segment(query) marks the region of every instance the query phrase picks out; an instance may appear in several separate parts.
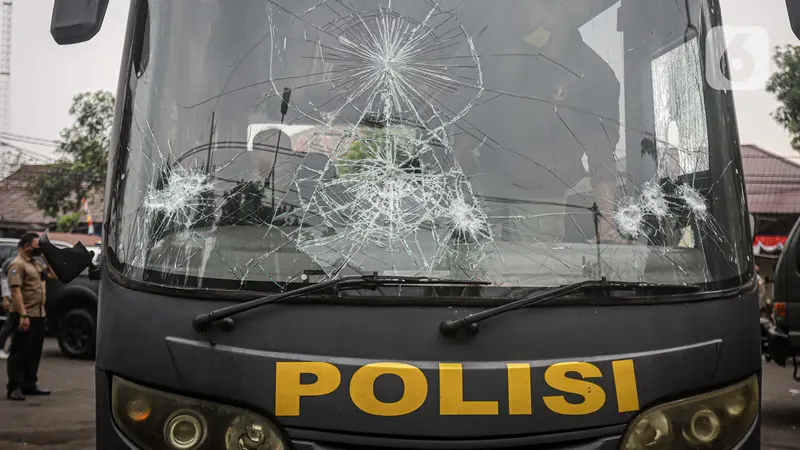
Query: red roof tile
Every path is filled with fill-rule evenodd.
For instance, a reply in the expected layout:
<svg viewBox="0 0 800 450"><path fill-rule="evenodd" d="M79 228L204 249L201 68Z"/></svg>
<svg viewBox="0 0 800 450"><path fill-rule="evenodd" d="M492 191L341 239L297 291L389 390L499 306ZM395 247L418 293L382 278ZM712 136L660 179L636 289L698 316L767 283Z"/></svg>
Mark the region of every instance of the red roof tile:
<svg viewBox="0 0 800 450"><path fill-rule="evenodd" d="M85 246L90 248L95 247L100 244L101 240L100 236L92 236L83 234L52 232L48 232L48 237L50 241L62 241L74 245L80 242Z"/></svg>
<svg viewBox="0 0 800 450"><path fill-rule="evenodd" d="M749 212L755 214L800 214L800 153L798 153L798 159L781 157L771 153L755 145L741 145L741 152Z"/></svg>

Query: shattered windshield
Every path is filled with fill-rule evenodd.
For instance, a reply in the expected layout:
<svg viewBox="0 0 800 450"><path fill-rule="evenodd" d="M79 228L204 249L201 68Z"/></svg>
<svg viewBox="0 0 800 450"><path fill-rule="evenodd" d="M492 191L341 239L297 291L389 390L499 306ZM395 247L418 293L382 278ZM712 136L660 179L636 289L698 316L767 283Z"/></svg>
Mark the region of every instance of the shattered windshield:
<svg viewBox="0 0 800 450"><path fill-rule="evenodd" d="M151 0L136 11L127 94L113 174L109 244L110 262L129 278L187 287L256 289L358 273L476 279L502 286L550 286L595 278L662 283L709 283L737 279L748 267L741 180L727 95L704 84L705 33L716 20L714 6L701 1L409 0Z"/></svg>

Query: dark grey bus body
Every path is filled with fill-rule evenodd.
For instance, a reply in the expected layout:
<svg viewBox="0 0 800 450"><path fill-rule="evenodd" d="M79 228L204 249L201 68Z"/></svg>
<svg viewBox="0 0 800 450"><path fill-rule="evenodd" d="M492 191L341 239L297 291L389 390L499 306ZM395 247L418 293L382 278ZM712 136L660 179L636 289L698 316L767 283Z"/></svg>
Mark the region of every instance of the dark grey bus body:
<svg viewBox="0 0 800 450"><path fill-rule="evenodd" d="M399 448L417 449L540 448L617 449L630 422L652 407L725 388L754 376L761 377L758 299L754 276L741 275L737 285L716 291L716 297L690 301L653 301L635 304L609 299L579 303L554 301L544 305L521 309L481 322L479 334L463 340L443 337L439 332L440 323L502 304L506 300L432 299L359 296L356 300L319 301L312 299L271 305L236 315L233 331L216 327L203 335L192 328L194 317L258 295L194 291L133 280L108 263L114 252L104 247L99 308L96 365L97 439L98 449L140 449L121 429L112 412L112 379L117 378L158 391L250 411L274 422L295 450L325 450ZM355 404L352 377L359 368L374 363L393 363L418 368L424 375L424 401L413 411L391 417L368 414ZM135 0L131 9L117 97L118 105L108 176L107 205L119 180L121 136L131 132L131 106L142 63L141 23ZM323 362L334 366L342 378L330 393L300 398L299 413L276 416L277 365L288 362ZM571 415L555 413L547 400L563 394L545 379L545 372L555 365L576 362L588 363L600 372L585 378L602 391L602 405L595 411ZM443 414L442 365L461 364L463 402L490 402L497 410L481 414ZM95 1L83 17L61 25L54 19L53 33L59 43L75 43L89 38L97 32L106 1ZM522 412L511 404L509 365L530 365L530 412ZM735 120L709 116L710 147L736 155ZM398 377L385 376L374 381L374 397L385 403L397 402L408 393ZM627 360L635 370L636 408L630 408L614 364ZM760 449L760 421L758 417L735 444L725 448ZM711 249L707 255L712 275L728 262L722 253ZM642 111L642 130L650 117L637 97L626 96L628 111ZM727 92L713 107L732 112L732 100ZM629 120L628 148L641 142ZM726 195L743 195L732 188L714 199L724 205ZM563 398L572 405L581 403L580 395L566 394ZM626 37L631 45L645 42L645 35ZM633 79L641 67L632 65L624 69ZM741 160L734 160L728 174L741 170ZM301 378L304 385L318 382L313 375ZM747 237L733 236L747 246Z"/></svg>

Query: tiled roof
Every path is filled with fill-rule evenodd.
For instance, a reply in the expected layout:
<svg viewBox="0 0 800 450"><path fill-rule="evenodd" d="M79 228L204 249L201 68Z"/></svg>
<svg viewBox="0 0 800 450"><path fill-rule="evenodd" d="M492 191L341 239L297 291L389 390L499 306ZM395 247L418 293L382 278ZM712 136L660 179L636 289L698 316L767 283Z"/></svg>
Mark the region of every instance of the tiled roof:
<svg viewBox="0 0 800 450"><path fill-rule="evenodd" d="M101 242L101 238L98 236L92 236L83 234L71 233L48 232L48 237L50 241L60 241L75 245L80 241L85 246L91 248L96 247Z"/></svg>
<svg viewBox="0 0 800 450"><path fill-rule="evenodd" d="M755 214L800 214L800 152L796 158L785 158L771 153L755 145L741 145L741 152L749 212Z"/></svg>
<svg viewBox="0 0 800 450"><path fill-rule="evenodd" d="M25 191L26 184L33 177L51 169L54 165L24 165L17 171L0 181L0 226L12 227L17 226L33 226L44 227L57 221L53 218L46 217L42 211L37 208L34 202ZM99 195L89 199L89 210L95 223L101 222L104 210L104 202L102 196ZM81 222L85 222L85 217L82 217Z"/></svg>

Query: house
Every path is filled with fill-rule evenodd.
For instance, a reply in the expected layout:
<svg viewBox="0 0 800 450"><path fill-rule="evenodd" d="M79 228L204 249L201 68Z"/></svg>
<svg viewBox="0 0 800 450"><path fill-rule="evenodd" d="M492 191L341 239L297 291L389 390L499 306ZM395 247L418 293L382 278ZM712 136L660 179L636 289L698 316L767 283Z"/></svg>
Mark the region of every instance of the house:
<svg viewBox="0 0 800 450"><path fill-rule="evenodd" d="M749 144L740 146L745 179L745 187L749 211L755 218L755 236L753 242L753 251L761 274L769 280L788 236L792 228L800 216L800 152L797 159L783 157L772 153L756 145Z"/></svg>
<svg viewBox="0 0 800 450"><path fill-rule="evenodd" d="M73 245L80 243L89 248L99 247L101 244L101 240L100 236L83 234L73 233L52 232L48 232L48 238L52 241L58 241ZM40 236L43 232L39 232Z"/></svg>
<svg viewBox="0 0 800 450"><path fill-rule="evenodd" d="M43 212L37 208L35 202L27 195L26 188L29 181L34 177L53 169L53 165L23 165L20 169L0 181L0 237L17 238L27 231L42 231L55 228L57 222L55 218L45 216ZM100 195L88 199L88 206L93 222L95 235L101 233L104 208L104 199ZM83 215L78 226L73 232L87 234L88 230L87 216Z"/></svg>

